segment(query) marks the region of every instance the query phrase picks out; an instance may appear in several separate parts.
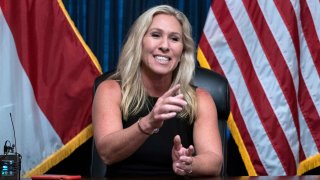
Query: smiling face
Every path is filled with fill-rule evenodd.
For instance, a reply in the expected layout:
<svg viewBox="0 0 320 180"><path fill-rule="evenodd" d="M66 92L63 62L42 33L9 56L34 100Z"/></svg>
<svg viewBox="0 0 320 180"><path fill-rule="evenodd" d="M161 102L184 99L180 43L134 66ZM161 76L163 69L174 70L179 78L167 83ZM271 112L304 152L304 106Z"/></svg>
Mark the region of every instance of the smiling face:
<svg viewBox="0 0 320 180"><path fill-rule="evenodd" d="M165 14L159 14L154 16L152 22L143 38L142 45L142 70L146 73L153 73L157 75L166 75L171 74L177 66L180 61L180 58L183 50L182 33L182 28L178 20L174 16Z"/></svg>

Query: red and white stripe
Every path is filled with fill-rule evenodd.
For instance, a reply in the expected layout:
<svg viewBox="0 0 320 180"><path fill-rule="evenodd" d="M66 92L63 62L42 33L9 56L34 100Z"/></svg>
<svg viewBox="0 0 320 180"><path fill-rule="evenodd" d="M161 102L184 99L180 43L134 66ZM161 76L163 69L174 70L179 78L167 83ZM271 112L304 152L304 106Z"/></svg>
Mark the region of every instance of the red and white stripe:
<svg viewBox="0 0 320 180"><path fill-rule="evenodd" d="M247 0L239 1L227 0L223 1L215 0L211 6L199 45L198 59L201 65L225 75L229 82L231 90L231 115L228 121L231 132L238 145L249 175L292 175L301 174L320 165L319 147L320 143L320 120L319 116L320 100L320 80L319 75L320 63L319 22L313 23L320 18L320 5L319 0L300 1L278 0Z"/></svg>
<svg viewBox="0 0 320 180"><path fill-rule="evenodd" d="M47 118L39 106L34 95L34 91L28 76L20 62L20 58L18 56L16 46L10 29L0 8L0 52L1 56L0 61L1 66L0 67L0 98L0 118L1 122L0 129L0 142L3 143L8 140L13 144L15 143L14 138L13 127L12 127L9 114L12 113L12 116L15 129L17 144L17 152L22 155L22 169L21 173L24 174L28 171L30 167L34 167L42 162L42 160L63 146L63 144L59 136L50 124ZM46 146L48 141L53 145Z"/></svg>
<svg viewBox="0 0 320 180"><path fill-rule="evenodd" d="M11 144L15 143L9 114L12 114L17 143L17 152L22 155L21 175L27 177L44 173L69 155L79 146L92 136L91 120L92 87L94 79L101 73L94 62L95 58L70 21L61 1L13 0L0 0L0 123L0 143L10 140Z"/></svg>

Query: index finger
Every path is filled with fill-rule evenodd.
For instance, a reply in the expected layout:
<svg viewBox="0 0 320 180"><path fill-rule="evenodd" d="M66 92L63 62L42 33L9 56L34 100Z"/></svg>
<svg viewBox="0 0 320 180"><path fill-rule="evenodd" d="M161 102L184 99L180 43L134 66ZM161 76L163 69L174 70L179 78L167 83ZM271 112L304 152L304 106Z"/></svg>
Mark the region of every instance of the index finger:
<svg viewBox="0 0 320 180"><path fill-rule="evenodd" d="M192 156L194 152L194 146L192 145L190 145L187 151L187 155L186 153L187 156Z"/></svg>
<svg viewBox="0 0 320 180"><path fill-rule="evenodd" d="M176 85L171 88L166 92L161 96L163 97L167 97L171 96L176 95L180 88L180 84L178 84Z"/></svg>

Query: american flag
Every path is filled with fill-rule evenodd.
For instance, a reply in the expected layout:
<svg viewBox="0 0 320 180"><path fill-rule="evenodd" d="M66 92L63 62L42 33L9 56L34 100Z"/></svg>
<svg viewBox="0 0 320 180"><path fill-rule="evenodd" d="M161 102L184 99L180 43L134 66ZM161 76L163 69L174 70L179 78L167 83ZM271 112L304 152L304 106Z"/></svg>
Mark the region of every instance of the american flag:
<svg viewBox="0 0 320 180"><path fill-rule="evenodd" d="M320 76L320 0L214 0L210 7L198 50L198 60L201 66L211 69L225 76L228 80L231 92L230 97L231 112L228 120L228 124L233 138L238 146L242 158L249 175L301 175L308 171L320 166Z"/></svg>

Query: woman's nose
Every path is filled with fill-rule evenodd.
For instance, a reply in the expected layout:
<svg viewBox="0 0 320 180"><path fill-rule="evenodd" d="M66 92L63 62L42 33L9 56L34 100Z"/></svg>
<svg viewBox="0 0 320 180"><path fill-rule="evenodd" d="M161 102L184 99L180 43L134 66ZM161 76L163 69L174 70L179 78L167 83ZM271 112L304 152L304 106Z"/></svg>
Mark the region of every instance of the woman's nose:
<svg viewBox="0 0 320 180"><path fill-rule="evenodd" d="M165 52L169 50L169 46L167 38L163 38L161 43L160 46L160 50L164 51Z"/></svg>

